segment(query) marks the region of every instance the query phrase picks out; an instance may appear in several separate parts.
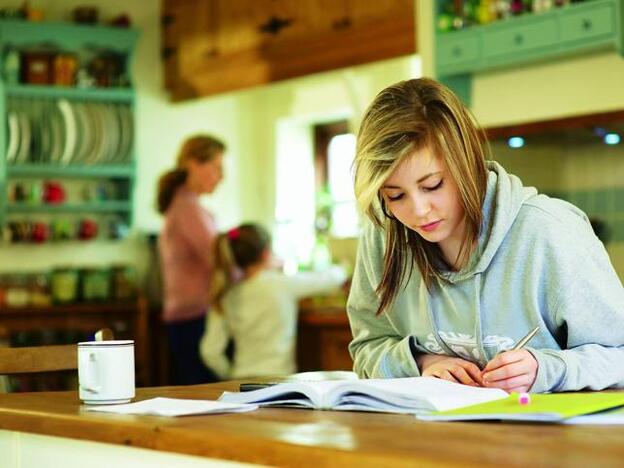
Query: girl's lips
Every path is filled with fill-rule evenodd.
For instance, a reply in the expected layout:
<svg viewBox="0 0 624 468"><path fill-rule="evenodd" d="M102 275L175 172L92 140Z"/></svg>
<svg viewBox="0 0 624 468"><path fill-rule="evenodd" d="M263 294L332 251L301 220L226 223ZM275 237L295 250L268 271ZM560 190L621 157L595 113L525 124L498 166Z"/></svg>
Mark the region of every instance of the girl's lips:
<svg viewBox="0 0 624 468"><path fill-rule="evenodd" d="M434 230L440 225L441 221L442 220L439 220L434 222L423 225L420 226L420 229L426 232L430 232Z"/></svg>

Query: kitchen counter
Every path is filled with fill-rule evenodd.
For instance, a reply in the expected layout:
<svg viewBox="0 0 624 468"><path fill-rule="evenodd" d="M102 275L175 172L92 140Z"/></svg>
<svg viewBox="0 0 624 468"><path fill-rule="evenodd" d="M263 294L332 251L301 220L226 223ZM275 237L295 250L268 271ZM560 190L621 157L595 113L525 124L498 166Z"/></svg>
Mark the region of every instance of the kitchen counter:
<svg viewBox="0 0 624 468"><path fill-rule="evenodd" d="M306 299L300 302L300 311L298 328L297 349L297 363L299 371L332 370L352 370L353 363L348 351L348 345L352 338L350 327L344 303L330 298L319 300Z"/></svg>

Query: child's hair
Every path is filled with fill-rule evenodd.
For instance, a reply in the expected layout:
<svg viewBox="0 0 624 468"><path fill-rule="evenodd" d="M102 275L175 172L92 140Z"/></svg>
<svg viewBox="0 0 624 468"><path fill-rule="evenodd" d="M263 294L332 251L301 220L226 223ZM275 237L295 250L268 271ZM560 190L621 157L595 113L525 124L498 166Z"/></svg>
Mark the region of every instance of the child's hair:
<svg viewBox="0 0 624 468"><path fill-rule="evenodd" d="M176 167L162 175L159 180L157 199L157 207L160 214L165 213L172 201L178 188L186 182L188 173L186 167L189 160L194 160L200 162L207 162L212 160L218 155L224 153L226 148L224 143L214 137L207 135L197 135L189 138L184 142L178 154Z"/></svg>
<svg viewBox="0 0 624 468"><path fill-rule="evenodd" d="M485 135L470 112L448 88L431 79L423 78L399 82L383 90L378 94L365 113L358 133L355 165L355 193L360 208L378 226L384 228L387 234L382 280L376 289L381 298L377 314L382 313L392 302L403 282L409 280L415 261L429 292L447 264L437 244L428 242L389 214L380 191L384 182L401 162L418 150L428 145L436 156L443 159L450 175L457 184L466 219L466 234L457 259L460 265L468 260L479 234L482 220L482 208L487 183L486 154L488 147Z"/></svg>
<svg viewBox="0 0 624 468"><path fill-rule="evenodd" d="M221 301L227 291L234 285L237 274L243 269L260 261L265 251L270 248L271 238L267 230L258 224L246 223L219 235L216 240L215 267L213 285L211 291L212 300L219 311L221 307Z"/></svg>

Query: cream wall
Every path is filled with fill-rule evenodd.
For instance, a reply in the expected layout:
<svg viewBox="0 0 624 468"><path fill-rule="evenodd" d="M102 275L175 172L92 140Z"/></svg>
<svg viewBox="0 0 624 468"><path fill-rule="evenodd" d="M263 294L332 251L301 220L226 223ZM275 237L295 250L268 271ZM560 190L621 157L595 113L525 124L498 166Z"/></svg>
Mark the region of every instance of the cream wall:
<svg viewBox="0 0 624 468"><path fill-rule="evenodd" d="M614 52L610 52L584 56L567 60L560 60L543 64L498 72L478 74L473 79L473 99L472 110L483 125L492 126L598 112L624 109L624 92L621 87L624 80L624 59Z"/></svg>

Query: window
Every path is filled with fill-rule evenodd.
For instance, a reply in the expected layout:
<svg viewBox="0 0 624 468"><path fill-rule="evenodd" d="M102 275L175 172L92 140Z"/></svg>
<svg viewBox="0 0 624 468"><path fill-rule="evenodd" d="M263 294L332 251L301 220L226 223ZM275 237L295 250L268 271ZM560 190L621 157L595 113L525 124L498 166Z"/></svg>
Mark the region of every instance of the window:
<svg viewBox="0 0 624 468"><path fill-rule="evenodd" d="M356 138L354 134L348 132L347 121L334 122L336 123L318 125L314 127L315 139L315 175L317 195L317 230L319 226L319 213L327 212L329 218L327 222L330 236L339 238L357 237L359 233L359 219L353 187L353 161L355 156Z"/></svg>

